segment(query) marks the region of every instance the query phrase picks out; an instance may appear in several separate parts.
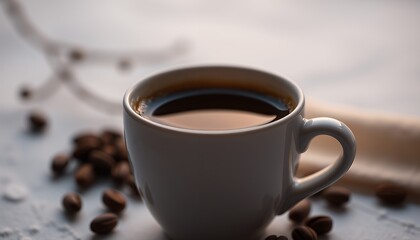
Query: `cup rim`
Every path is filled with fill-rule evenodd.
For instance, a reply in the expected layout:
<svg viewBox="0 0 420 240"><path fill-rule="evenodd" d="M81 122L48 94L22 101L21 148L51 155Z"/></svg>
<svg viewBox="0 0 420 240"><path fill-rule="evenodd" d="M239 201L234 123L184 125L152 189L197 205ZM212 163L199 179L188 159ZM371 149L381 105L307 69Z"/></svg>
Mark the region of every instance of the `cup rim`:
<svg viewBox="0 0 420 240"><path fill-rule="evenodd" d="M234 65L208 65L193 65L173 67L155 72L141 79L144 79L137 82L128 88L123 98L123 103L124 111L129 116L135 120L146 124L152 127L173 132L190 134L211 135L221 135L243 133L252 132L269 128L282 124L294 118L302 112L305 100L302 89L295 83L278 75L262 70L251 67ZM172 72L203 69L208 69L211 68L219 68L243 70L252 71L270 75L281 80L295 90L298 97L296 105L294 109L289 114L282 118L266 124L243 128L223 130L206 130L182 128L171 126L156 122L141 116L133 109L130 103L131 97L133 92L142 85L143 82L149 79L158 77L159 75L168 74Z"/></svg>

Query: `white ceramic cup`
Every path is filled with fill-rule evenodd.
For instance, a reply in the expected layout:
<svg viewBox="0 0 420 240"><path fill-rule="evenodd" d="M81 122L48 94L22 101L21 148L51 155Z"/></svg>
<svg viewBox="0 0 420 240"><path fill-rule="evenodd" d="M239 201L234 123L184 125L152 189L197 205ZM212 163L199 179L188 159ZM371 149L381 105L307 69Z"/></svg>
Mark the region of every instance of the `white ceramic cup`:
<svg viewBox="0 0 420 240"><path fill-rule="evenodd" d="M345 174L352 164L355 155L356 147L354 136L347 126L337 120L329 118L304 119L303 115L304 109L304 96L300 88L292 82L273 74L247 68L224 66L203 66L178 69L164 72L144 79L128 90L124 98L124 129L129 157L137 185L149 210L168 236L173 239L180 240L214 239L212 240L258 239L275 216L283 213L299 201L315 193L332 184ZM182 129L158 123L136 113L135 106L137 101L163 92L193 88L208 88L211 87L224 87L253 89L257 91L290 99L294 106L292 111L283 118L263 125L240 129L219 131ZM338 140L342 147L342 155L328 167L305 178L296 178L294 174L298 165L299 155L306 150L311 139L318 135L328 135Z"/></svg>

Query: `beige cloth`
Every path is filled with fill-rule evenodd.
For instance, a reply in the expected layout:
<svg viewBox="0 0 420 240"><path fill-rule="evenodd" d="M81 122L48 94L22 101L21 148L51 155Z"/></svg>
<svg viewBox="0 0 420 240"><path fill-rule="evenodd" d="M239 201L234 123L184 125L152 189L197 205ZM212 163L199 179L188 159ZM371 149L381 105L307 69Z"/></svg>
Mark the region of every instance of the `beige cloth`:
<svg viewBox="0 0 420 240"><path fill-rule="evenodd" d="M347 174L340 180L340 184L346 185L361 190L372 191L379 182L391 182L399 184L405 187L408 191L411 198L415 200L420 200L420 118L416 118L395 114L369 112L353 108L328 104L310 99L306 100L306 108L305 117L310 118L324 116L335 118L343 122L350 127L356 137L357 147L357 151L355 161ZM301 163L299 167L298 174L305 175L326 166L340 154L341 149L338 143L331 138L323 136L315 138L311 144L308 151L302 155Z"/></svg>

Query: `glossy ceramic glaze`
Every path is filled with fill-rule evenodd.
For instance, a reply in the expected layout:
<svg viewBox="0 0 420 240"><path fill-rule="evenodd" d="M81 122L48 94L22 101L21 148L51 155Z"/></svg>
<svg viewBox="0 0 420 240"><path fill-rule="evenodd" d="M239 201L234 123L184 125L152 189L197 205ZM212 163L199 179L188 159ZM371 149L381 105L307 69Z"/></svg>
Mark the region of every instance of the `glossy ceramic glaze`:
<svg viewBox="0 0 420 240"><path fill-rule="evenodd" d="M127 91L124 100L124 128L129 156L137 184L151 213L169 237L178 240L215 239L257 239L276 215L281 214L300 200L317 192L338 180L351 166L355 153L355 140L353 134L343 123L330 118L304 119L303 115L304 103L303 93L294 83L272 74L246 68L223 66L204 66L179 69L165 72L144 79ZM290 114L279 120L265 125L241 129L222 131L208 131L181 129L159 124L141 116L134 110L136 101L140 97L153 96L166 89L186 88L190 86L227 86L232 87L258 89L269 94L277 94L289 100L295 108ZM298 179L293 176L298 163L299 154L305 151L311 138L321 134L330 135L338 140L343 148L343 155L330 166L304 179Z"/></svg>

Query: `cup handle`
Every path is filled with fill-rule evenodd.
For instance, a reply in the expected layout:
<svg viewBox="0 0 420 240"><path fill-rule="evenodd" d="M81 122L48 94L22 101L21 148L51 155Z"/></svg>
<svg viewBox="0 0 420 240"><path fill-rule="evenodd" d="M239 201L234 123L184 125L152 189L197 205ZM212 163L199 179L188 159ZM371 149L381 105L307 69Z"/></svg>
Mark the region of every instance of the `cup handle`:
<svg viewBox="0 0 420 240"><path fill-rule="evenodd" d="M301 178L295 178L292 169L290 172L290 180L291 184L288 197L280 210L279 214L284 212L301 200L318 192L334 183L346 173L352 164L356 153L356 144L354 135L348 127L343 123L337 120L331 118L319 117L321 118L308 119L304 119L299 132L299 137L297 141L297 152L302 153L308 149L309 142L315 137L319 135L327 135L336 139L342 145L342 154L338 159L328 166L321 170L308 176Z"/></svg>

